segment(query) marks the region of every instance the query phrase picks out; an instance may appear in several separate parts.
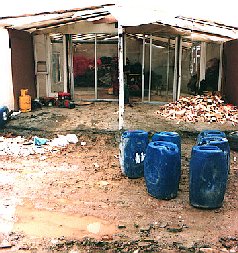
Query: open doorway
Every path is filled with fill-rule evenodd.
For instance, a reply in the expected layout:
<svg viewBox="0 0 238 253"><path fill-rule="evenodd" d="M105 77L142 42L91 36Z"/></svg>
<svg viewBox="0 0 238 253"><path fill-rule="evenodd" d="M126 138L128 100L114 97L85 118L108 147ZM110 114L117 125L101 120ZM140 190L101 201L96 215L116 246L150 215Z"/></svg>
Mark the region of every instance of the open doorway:
<svg viewBox="0 0 238 253"><path fill-rule="evenodd" d="M146 43L145 58L146 59L145 64L145 100L153 102L171 102L173 99L173 78L174 74L175 54L175 49L174 40L172 39L161 38L153 37L150 41L150 43Z"/></svg>
<svg viewBox="0 0 238 253"><path fill-rule="evenodd" d="M83 34L79 35L72 35L73 51L73 61L74 83L74 98L81 100L104 99L118 99L118 73L117 40L117 36L109 34L89 34L85 35Z"/></svg>

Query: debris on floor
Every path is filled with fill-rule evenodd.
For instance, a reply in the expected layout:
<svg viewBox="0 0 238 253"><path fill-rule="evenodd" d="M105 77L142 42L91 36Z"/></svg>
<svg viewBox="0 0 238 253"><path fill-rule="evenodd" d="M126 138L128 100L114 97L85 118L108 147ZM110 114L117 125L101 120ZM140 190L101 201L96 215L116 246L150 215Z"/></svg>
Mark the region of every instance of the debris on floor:
<svg viewBox="0 0 238 253"><path fill-rule="evenodd" d="M26 157L30 155L40 154L41 155L49 153L55 153L59 151L60 149L65 147L72 143L75 144L78 142L78 137L74 134L69 134L65 135L57 135L59 136L51 140L49 140L44 138L40 138L36 136L29 140L25 138L20 136L14 137L5 137L1 136L0 139L0 156L4 156L9 155L17 157ZM44 158L45 160L45 156L43 156Z"/></svg>
<svg viewBox="0 0 238 253"><path fill-rule="evenodd" d="M11 243L9 242L5 239L0 243L0 250L4 249L8 249L12 247Z"/></svg>
<svg viewBox="0 0 238 253"><path fill-rule="evenodd" d="M78 139L76 135L74 134L67 134L66 136L62 135L58 135L58 137L53 139L49 144L50 146L61 147L66 147L67 145L71 143L76 144L78 141Z"/></svg>
<svg viewBox="0 0 238 253"><path fill-rule="evenodd" d="M34 140L34 144L38 146L45 145L48 141L49 140L44 138L40 138L36 136L32 139Z"/></svg>
<svg viewBox="0 0 238 253"><path fill-rule="evenodd" d="M175 102L167 104L161 107L156 113L161 116L171 120L178 120L178 123L182 121L187 122L209 122L209 123L213 122L217 122L223 124L226 122L230 122L234 125L237 125L238 121L238 110L236 106L228 104L225 104L221 97L214 95L216 96L208 95L210 96L198 95L191 97L184 97Z"/></svg>

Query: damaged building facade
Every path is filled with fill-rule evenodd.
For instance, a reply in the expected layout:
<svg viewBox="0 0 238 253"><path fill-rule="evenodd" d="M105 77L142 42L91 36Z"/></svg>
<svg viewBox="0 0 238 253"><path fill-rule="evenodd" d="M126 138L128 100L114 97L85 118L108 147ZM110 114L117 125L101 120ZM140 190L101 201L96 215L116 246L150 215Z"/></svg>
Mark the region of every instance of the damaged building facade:
<svg viewBox="0 0 238 253"><path fill-rule="evenodd" d="M0 79L4 88L1 94L1 104L5 105L12 109L18 109L18 99L21 89L28 89L32 98L49 97L57 97L58 92L69 92L74 100L107 101L119 101L120 108L123 114L124 102L128 99L139 102L161 102L176 101L182 96L199 93L201 91L222 91L231 103L238 104L233 92L235 70L231 71L228 65L232 65L233 50L238 44L235 40L238 36L237 28L213 22L168 14L158 11L153 11L145 15L113 5L103 5L81 9L65 10L12 17L1 18L0 23L1 45L0 49L5 63L0 66Z"/></svg>

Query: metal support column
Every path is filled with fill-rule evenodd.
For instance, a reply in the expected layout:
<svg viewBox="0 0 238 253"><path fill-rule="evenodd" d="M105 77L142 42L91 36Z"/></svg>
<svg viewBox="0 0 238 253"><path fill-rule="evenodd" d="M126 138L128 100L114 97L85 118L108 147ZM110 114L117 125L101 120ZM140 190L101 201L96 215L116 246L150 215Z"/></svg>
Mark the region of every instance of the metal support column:
<svg viewBox="0 0 238 253"><path fill-rule="evenodd" d="M219 66L219 70L218 85L218 91L221 91L222 85L222 73L223 69L222 65L223 59L223 44L224 43L220 44L220 57Z"/></svg>
<svg viewBox="0 0 238 253"><path fill-rule="evenodd" d="M64 58L63 56L64 64L63 62L64 70L64 76L63 74L64 80L64 92L68 92L67 88L68 84L68 62L67 57L68 59L67 55L68 57L67 42L66 35L63 35L63 46Z"/></svg>
<svg viewBox="0 0 238 253"><path fill-rule="evenodd" d="M124 78L123 53L123 28L119 23L118 25L118 58L119 64L118 62L119 78L119 130L122 130L124 127Z"/></svg>
<svg viewBox="0 0 238 253"><path fill-rule="evenodd" d="M179 51L178 66L178 80L177 91L176 100L178 100L180 98L181 86L182 69L182 38L183 37L179 36Z"/></svg>
<svg viewBox="0 0 238 253"><path fill-rule="evenodd" d="M73 64L73 50L72 35L70 34L66 36L67 41L67 45L68 57L68 85L71 95L72 99L74 99L74 81Z"/></svg>
<svg viewBox="0 0 238 253"><path fill-rule="evenodd" d="M128 64L126 63L127 53L127 47L126 34L124 34L123 39L123 47L124 61L124 65Z"/></svg>
<svg viewBox="0 0 238 253"><path fill-rule="evenodd" d="M145 77L145 35L143 36L143 40L142 55L142 102L144 102L144 93Z"/></svg>
<svg viewBox="0 0 238 253"><path fill-rule="evenodd" d="M167 56L167 71L166 86L166 95L168 99L169 85L169 74L170 60L170 37L168 40L168 44L167 51L168 49Z"/></svg>
<svg viewBox="0 0 238 253"><path fill-rule="evenodd" d="M152 34L150 37L150 56L149 63L150 61L149 66L149 82L148 97L148 102L152 101L151 100L151 89L152 73Z"/></svg>
<svg viewBox="0 0 238 253"><path fill-rule="evenodd" d="M206 42L202 42L201 44L200 55L200 79L199 82L200 80L199 84L204 78L205 80L206 64Z"/></svg>
<svg viewBox="0 0 238 253"><path fill-rule="evenodd" d="M95 51L94 49L95 55L95 99L99 98L98 97L98 89L97 74L97 34L95 34Z"/></svg>
<svg viewBox="0 0 238 253"><path fill-rule="evenodd" d="M182 51L182 40L181 36L177 36L175 40L175 61L174 72L173 89L173 101L174 101L178 100L180 95L181 81L181 69Z"/></svg>

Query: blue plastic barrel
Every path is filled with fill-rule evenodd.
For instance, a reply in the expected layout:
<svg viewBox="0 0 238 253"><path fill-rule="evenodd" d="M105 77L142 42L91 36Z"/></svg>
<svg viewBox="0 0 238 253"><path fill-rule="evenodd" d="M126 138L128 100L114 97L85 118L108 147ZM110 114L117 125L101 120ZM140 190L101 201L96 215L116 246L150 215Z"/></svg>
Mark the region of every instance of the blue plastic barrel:
<svg viewBox="0 0 238 253"><path fill-rule="evenodd" d="M208 137L201 138L201 139L198 145L210 145L219 147L224 153L226 157L227 161L227 167L229 172L230 168L230 148L228 140L225 138L217 136L206 136Z"/></svg>
<svg viewBox="0 0 238 253"><path fill-rule="evenodd" d="M218 208L222 206L226 189L228 175L227 164L226 158L224 153L221 149L216 146L206 145L208 146L194 146L192 150L190 163L189 190L189 196L190 204L195 207L201 208L210 209Z"/></svg>
<svg viewBox="0 0 238 253"><path fill-rule="evenodd" d="M197 144L199 144L202 138L207 137L211 137L216 136L224 138L226 138L226 134L222 131L218 130L205 130L201 132L200 132L198 136L197 137Z"/></svg>
<svg viewBox="0 0 238 253"><path fill-rule="evenodd" d="M152 141L162 141L171 142L177 145L179 149L179 150L181 154L181 140L180 135L176 132L157 132L159 133L155 133L152 137Z"/></svg>
<svg viewBox="0 0 238 253"><path fill-rule="evenodd" d="M139 178L144 176L144 161L146 153L146 149L149 142L148 136L148 132L141 130L132 130L130 131L125 131L122 135L120 147L120 161L122 172L125 175L129 178Z"/></svg>
<svg viewBox="0 0 238 253"><path fill-rule="evenodd" d="M179 186L179 181L181 174L181 166L179 150L177 145L173 143L169 142L159 141L150 142L148 146L146 151L146 155L144 167L144 176L148 193L152 196L158 199L171 199L176 197Z"/></svg>
<svg viewBox="0 0 238 253"><path fill-rule="evenodd" d="M0 106L0 128L4 127L5 123L6 125L7 119L7 115L9 111L7 107L6 106L2 106L1 108Z"/></svg>

